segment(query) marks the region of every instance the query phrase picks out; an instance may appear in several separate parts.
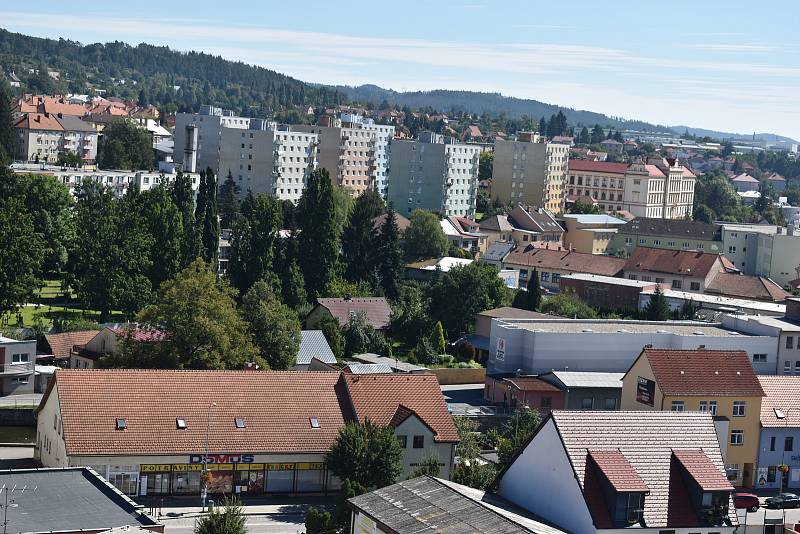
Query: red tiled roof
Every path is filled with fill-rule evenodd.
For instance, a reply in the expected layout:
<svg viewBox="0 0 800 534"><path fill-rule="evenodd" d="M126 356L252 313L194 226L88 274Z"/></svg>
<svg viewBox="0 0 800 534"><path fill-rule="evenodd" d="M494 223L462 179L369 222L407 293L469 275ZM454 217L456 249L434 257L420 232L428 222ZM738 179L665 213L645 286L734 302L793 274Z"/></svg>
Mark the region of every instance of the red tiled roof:
<svg viewBox="0 0 800 534"><path fill-rule="evenodd" d="M166 333L162 331L153 329L137 328L109 328L117 337L122 338L129 336L133 341L140 342L159 342L166 339Z"/></svg>
<svg viewBox="0 0 800 534"><path fill-rule="evenodd" d="M760 419L762 427L785 427L796 428L800 427L800 410L796 409L800 406L800 376L768 376L764 375L758 377L766 396L762 399ZM775 412L776 408L782 412L784 418L778 418Z"/></svg>
<svg viewBox="0 0 800 534"><path fill-rule="evenodd" d="M645 348L640 357L646 358L652 370L657 384L664 395L683 395L690 396L701 395L732 396L764 396L763 390L745 351L732 351L701 349L687 350Z"/></svg>
<svg viewBox="0 0 800 534"><path fill-rule="evenodd" d="M615 276L625 267L625 260L613 257L574 252L552 250L530 247L523 250L515 250L508 254L504 260L505 265L519 265L532 268L547 269L558 269L576 273L584 273L608 276Z"/></svg>
<svg viewBox="0 0 800 534"><path fill-rule="evenodd" d="M702 450L698 449L678 449L672 451L675 457L704 492L723 491L732 491L734 489L724 474L716 467Z"/></svg>
<svg viewBox="0 0 800 534"><path fill-rule="evenodd" d="M625 174L630 166L626 163L619 163L595 161L572 159L570 159L568 163L569 172L576 171L621 174Z"/></svg>
<svg viewBox="0 0 800 534"><path fill-rule="evenodd" d="M345 422L336 390L339 373L306 371L299 372L136 370L63 369L57 371L52 386L57 390L63 422L64 438L69 455L95 455L194 454L204 450L210 402L217 403L210 410L209 450L213 453L247 452L260 453L327 453ZM125 418L126 430L116 430L116 418ZM186 420L187 428L179 431L176 426L176 417ZM236 429L234 418L244 418L246 428ZM309 420L312 416L320 421L320 428L312 429ZM49 389L40 406L44 406L53 389Z"/></svg>
<svg viewBox="0 0 800 534"><path fill-rule="evenodd" d="M84 331L67 332L54 334L45 334L45 340L50 349L50 353L57 358L64 358L68 357L74 345L84 345L98 334L100 330L88 330Z"/></svg>
<svg viewBox="0 0 800 534"><path fill-rule="evenodd" d="M660 273L678 274L686 276L705 278L719 260L720 255L708 253L689 251L661 249L640 246L636 247L624 266L624 271L646 271Z"/></svg>
<svg viewBox="0 0 800 534"><path fill-rule="evenodd" d="M595 464L605 476L617 492L632 492L645 493L649 492L649 488L633 468L625 456L619 449L613 450L594 450L590 449L588 454Z"/></svg>
<svg viewBox="0 0 800 534"><path fill-rule="evenodd" d="M645 164L645 168L648 172L649 176L654 177L665 177L664 173L662 171L658 166L650 164Z"/></svg>
<svg viewBox="0 0 800 534"><path fill-rule="evenodd" d="M711 293L726 296L773 302L783 302L790 294L768 278L756 276L751 276L734 273L720 273L710 282L706 288L706 293Z"/></svg>
<svg viewBox="0 0 800 534"><path fill-rule="evenodd" d="M42 113L29 113L18 120L14 126L18 128L30 130L59 131L63 131L64 129L62 125L58 122L54 116Z"/></svg>
<svg viewBox="0 0 800 534"><path fill-rule="evenodd" d="M407 229L410 224L410 220L398 213L395 213L395 220L397 224L399 231L403 232ZM373 231L380 232L382 227L385 222L387 215L383 214L372 219L373 227Z"/></svg>
<svg viewBox="0 0 800 534"><path fill-rule="evenodd" d="M505 378L504 380L510 383L517 389L521 391L555 392L560 392L561 390L555 386L536 377L514 377L512 378Z"/></svg>
<svg viewBox="0 0 800 534"><path fill-rule="evenodd" d="M391 309L385 298L381 297L354 297L352 298L321 298L317 299L318 304L328 310L339 322L343 326L349 322L351 312L365 312L367 321L374 329L380 329L387 328L390 323Z"/></svg>
<svg viewBox="0 0 800 534"><path fill-rule="evenodd" d="M357 421L362 422L368 419L380 426L387 426L394 420L401 404L407 410L413 411L416 416L435 432L435 442L459 442L459 436L448 409L435 374L376 374L374 375L342 375Z"/></svg>

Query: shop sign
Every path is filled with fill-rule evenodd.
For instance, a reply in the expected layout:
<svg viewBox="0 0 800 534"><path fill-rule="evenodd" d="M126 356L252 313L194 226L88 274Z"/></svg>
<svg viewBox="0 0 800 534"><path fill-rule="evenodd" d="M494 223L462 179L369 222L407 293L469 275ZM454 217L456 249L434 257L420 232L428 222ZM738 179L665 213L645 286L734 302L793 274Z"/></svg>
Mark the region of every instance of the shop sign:
<svg viewBox="0 0 800 534"><path fill-rule="evenodd" d="M169 464L143 464L139 467L141 472L170 472L172 466Z"/></svg>
<svg viewBox="0 0 800 534"><path fill-rule="evenodd" d="M637 377L637 393L636 398L637 402L651 406L654 406L655 386L655 381L642 377Z"/></svg>
<svg viewBox="0 0 800 534"><path fill-rule="evenodd" d="M230 463L221 463L217 464L207 464L207 469L210 471L232 471L234 468L234 464Z"/></svg>
<svg viewBox="0 0 800 534"><path fill-rule="evenodd" d="M265 464L261 463L253 463L249 464L234 464L236 469L242 471L252 470L256 471L259 470L263 470Z"/></svg>
<svg viewBox="0 0 800 534"><path fill-rule="evenodd" d="M296 466L297 470L322 470L324 467L324 463L318 462L316 463L297 463Z"/></svg>
<svg viewBox="0 0 800 534"><path fill-rule="evenodd" d="M268 471L281 471L294 470L296 464L292 463L270 463L265 465Z"/></svg>
<svg viewBox="0 0 800 534"><path fill-rule="evenodd" d="M496 360L500 361L504 361L506 349L506 343L504 338L501 337L497 339L496 348L496 352L495 356Z"/></svg>
<svg viewBox="0 0 800 534"><path fill-rule="evenodd" d="M172 471L175 472L200 471L202 471L202 464L172 464Z"/></svg>
<svg viewBox="0 0 800 534"><path fill-rule="evenodd" d="M214 454L204 455L200 454L198 455L190 455L189 460L189 464L202 464L205 456L206 464L224 464L253 463L254 459L254 454Z"/></svg>

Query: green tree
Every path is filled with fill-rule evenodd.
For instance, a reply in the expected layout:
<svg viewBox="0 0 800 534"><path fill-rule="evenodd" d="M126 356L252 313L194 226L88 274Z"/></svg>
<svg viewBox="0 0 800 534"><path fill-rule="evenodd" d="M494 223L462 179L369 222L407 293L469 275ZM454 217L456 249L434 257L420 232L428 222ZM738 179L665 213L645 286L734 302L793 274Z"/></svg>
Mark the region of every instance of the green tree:
<svg viewBox="0 0 800 534"><path fill-rule="evenodd" d="M349 479L342 480L340 491L337 497L337 501L335 515L334 519L341 532L346 533L350 532L352 513L347 501L352 498L366 493L367 489L363 486Z"/></svg>
<svg viewBox="0 0 800 534"><path fill-rule="evenodd" d="M242 293L246 292L259 280L268 280L272 286L279 285L274 264L281 226L282 210L278 200L263 194L254 195L249 192L243 203L241 216L235 222L231 234L231 246L228 270L232 285Z"/></svg>
<svg viewBox="0 0 800 534"><path fill-rule="evenodd" d="M699 214L697 209L702 205L706 206L720 219L736 222L743 222L743 215L748 210L743 209L741 197L737 193L724 173L719 171L713 171L701 176L696 180L694 202L694 212Z"/></svg>
<svg viewBox="0 0 800 534"><path fill-rule="evenodd" d="M69 255L67 280L85 307L100 310L100 321L108 321L111 310L121 310L132 315L151 299L153 287L147 275L152 267L150 256L154 239L144 228L142 216L138 211L138 191L131 189L122 200L117 200L112 191L95 182L85 182L78 191L76 207L74 211L76 234Z"/></svg>
<svg viewBox="0 0 800 534"><path fill-rule="evenodd" d="M279 301L267 283L262 280L255 283L242 299L241 312L247 322L254 341L262 357L272 370L287 370L292 368L295 364L300 345L301 333L300 321L290 308Z"/></svg>
<svg viewBox="0 0 800 534"><path fill-rule="evenodd" d="M540 311L563 317L583 319L593 319L598 318L597 312L577 296L574 292L568 291L544 299L540 307Z"/></svg>
<svg viewBox="0 0 800 534"><path fill-rule="evenodd" d="M182 215L174 203L171 195L165 186L161 185L141 194L138 204L137 209L141 215L141 220L152 239L152 244L149 251L150 267L147 272L152 288L157 289L165 281L173 278L182 269L182 248L184 240L184 229Z"/></svg>
<svg viewBox="0 0 800 534"><path fill-rule="evenodd" d="M324 315L318 324L318 327L323 333L332 351L337 359L342 359L344 352L344 345L341 326L336 318L329 315Z"/></svg>
<svg viewBox="0 0 800 534"><path fill-rule="evenodd" d="M126 119L117 119L108 124L103 131L102 143L99 148L98 162L101 168L108 169L149 170L154 167L154 154L151 139L147 131L139 127L131 121Z"/></svg>
<svg viewBox="0 0 800 534"><path fill-rule="evenodd" d="M515 411L511 418L507 421L503 429L503 435L498 447L498 455L499 463L502 467L508 465L519 451L527 442L541 423L541 418L539 412L526 406L523 406Z"/></svg>
<svg viewBox="0 0 800 534"><path fill-rule="evenodd" d="M335 276L338 263L340 229L338 225L333 193L334 187L326 170L318 169L311 175L298 205L300 234L299 239L299 257L307 292L310 297L316 297L322 294L329 283Z"/></svg>
<svg viewBox="0 0 800 534"><path fill-rule="evenodd" d="M482 449L478 440L477 423L473 420L462 416L454 417L454 422L458 430L460 439L455 452L460 460L453 473L453 481L460 484L486 491L492 484L496 475L496 468L492 465L478 460Z"/></svg>
<svg viewBox="0 0 800 534"><path fill-rule="evenodd" d="M15 153L16 137L13 126L13 121L11 107L12 103L12 99L9 85L3 78L0 82L0 166L13 159Z"/></svg>
<svg viewBox="0 0 800 534"><path fill-rule="evenodd" d="M591 143L591 137L588 129L585 125L581 130L576 143L583 145L587 145Z"/></svg>
<svg viewBox="0 0 800 534"><path fill-rule="evenodd" d="M355 354L359 354L369 352L383 355L390 356L390 347L386 339L381 332L375 330L367 321L365 312L361 311L350 316L348 322L342 330L342 335L344 342L344 353L345 357L350 357Z"/></svg>
<svg viewBox="0 0 800 534"><path fill-rule="evenodd" d="M576 200L569 211L570 213L575 214L598 214L602 213L598 206L590 203L585 203L579 200Z"/></svg>
<svg viewBox="0 0 800 534"><path fill-rule="evenodd" d="M430 341L433 348L437 354L445 354L446 345L443 327L441 321L437 321L431 333L430 337Z"/></svg>
<svg viewBox="0 0 800 534"><path fill-rule="evenodd" d="M456 267L447 272L439 274L429 289L430 303L430 315L433 320L439 320L450 336L457 336L469 330L477 313L507 304L509 300L509 293L503 281L498 275L498 267L491 265L476 262L462 267Z"/></svg>
<svg viewBox="0 0 800 534"><path fill-rule="evenodd" d="M354 282L368 280L372 277L375 266L374 260L373 219L381 214L385 207L383 199L375 191L369 190L361 194L356 200L341 238L342 255L345 271L345 277L349 280Z"/></svg>
<svg viewBox="0 0 800 534"><path fill-rule="evenodd" d="M660 286L657 286L644 310L645 319L651 321L666 321L670 319L671 315L670 309L662 290Z"/></svg>
<svg viewBox="0 0 800 534"><path fill-rule="evenodd" d="M137 320L145 326L162 331L166 338L158 344L133 344L123 347L123 354L137 367L203 369L241 369L246 362L255 362L266 368L266 362L258 356L258 351L251 341L246 322L242 319L235 306L236 291L220 278L209 264L198 258L173 279L162 284L157 301L138 314Z"/></svg>
<svg viewBox="0 0 800 534"><path fill-rule="evenodd" d="M602 127L596 123L592 130L590 138L590 144L598 144L605 139L605 134Z"/></svg>
<svg viewBox="0 0 800 534"><path fill-rule="evenodd" d="M391 317L391 331L396 338L408 345L413 345L420 339L425 337L425 333L429 332L431 325L427 310L427 304L426 299L427 287L414 282L405 282L400 285L397 297L391 303L392 312Z"/></svg>
<svg viewBox="0 0 800 534"><path fill-rule="evenodd" d="M305 517L305 524L306 534L329 534L337 531L335 521L331 513L312 506L307 510Z"/></svg>
<svg viewBox="0 0 800 534"><path fill-rule="evenodd" d="M41 238L35 231L33 217L26 211L22 202L16 198L0 197L0 316L7 312L14 312L23 303L34 294L39 285L39 281L37 275L40 271L44 257L44 244Z"/></svg>
<svg viewBox="0 0 800 534"><path fill-rule="evenodd" d="M375 261L383 294L390 299L395 299L399 291L398 286L403 276L402 250L400 240L400 233L393 208L389 206L386 213L386 217L375 239Z"/></svg>
<svg viewBox="0 0 800 534"><path fill-rule="evenodd" d="M539 278L538 270L534 268L527 282L526 291L518 291L515 297L513 306L518 308L532 311L536 311L540 306L542 298L542 291Z"/></svg>
<svg viewBox="0 0 800 534"><path fill-rule="evenodd" d="M479 180L486 180L492 178L493 171L493 167L494 153L490 151L481 151L479 158L479 171L478 176Z"/></svg>
<svg viewBox="0 0 800 534"><path fill-rule="evenodd" d="M185 268L199 256L199 237L196 229L194 212L195 208L194 193L192 189L192 184L190 176L186 175L179 171L176 177L171 191L173 202L181 216L183 229L182 236L180 269Z"/></svg>
<svg viewBox="0 0 800 534"><path fill-rule="evenodd" d="M83 163L80 155L74 152L68 151L69 152L60 153L58 157L57 164L61 166L67 167L76 168L80 167Z"/></svg>
<svg viewBox="0 0 800 534"><path fill-rule="evenodd" d="M443 231L438 216L431 212L418 209L412 213L409 226L404 233L405 258L410 261L422 259L436 258L444 256L449 248L449 242Z"/></svg>
<svg viewBox="0 0 800 534"><path fill-rule="evenodd" d="M227 229L231 228L239 214L240 210L240 204L239 197L240 189L234 180L232 173L229 171L225 181L219 187L219 211L221 227Z"/></svg>
<svg viewBox="0 0 800 534"><path fill-rule="evenodd" d="M391 428L377 426L367 418L362 424L349 423L340 429L338 437L326 455L325 460L328 468L333 474L341 479L348 478L366 488L380 488L394 483L402 472L402 461L403 451Z"/></svg>
<svg viewBox="0 0 800 534"><path fill-rule="evenodd" d="M226 497L223 501L221 506L209 511L209 513L199 519L194 530L194 534L246 534L247 530L246 523L246 517L243 512L242 506L239 500L234 497Z"/></svg>
<svg viewBox="0 0 800 534"><path fill-rule="evenodd" d="M440 474L440 461L438 457L433 456L429 456L418 463L409 478L414 478L425 475L433 477L438 477Z"/></svg>
<svg viewBox="0 0 800 534"><path fill-rule="evenodd" d="M218 257L218 253L220 229L217 207L217 184L215 176L211 169L207 167L206 174L206 186L207 190L205 198L205 204L203 212L204 217L202 226L201 243L204 260L216 268Z"/></svg>

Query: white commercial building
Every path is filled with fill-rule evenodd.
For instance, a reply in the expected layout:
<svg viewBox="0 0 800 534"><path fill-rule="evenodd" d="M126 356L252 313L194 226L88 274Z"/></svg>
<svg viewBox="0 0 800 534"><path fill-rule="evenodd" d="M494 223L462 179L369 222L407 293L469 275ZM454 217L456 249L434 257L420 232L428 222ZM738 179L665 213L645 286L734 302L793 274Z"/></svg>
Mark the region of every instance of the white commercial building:
<svg viewBox="0 0 800 534"><path fill-rule="evenodd" d="M666 349L693 349L697 348L743 350L747 352L758 374L775 374L777 362L776 339L767 334L751 335L724 328L721 324L690 321L676 321L660 322L616 320L530 319L499 319L492 320L487 375L511 373L536 374L557 370L612 372L626 372L645 346Z"/></svg>
<svg viewBox="0 0 800 534"><path fill-rule="evenodd" d="M723 253L736 267L746 274L768 277L783 288L790 282L800 278L800 232L797 227L798 221L790 221L786 227L770 225L722 223Z"/></svg>

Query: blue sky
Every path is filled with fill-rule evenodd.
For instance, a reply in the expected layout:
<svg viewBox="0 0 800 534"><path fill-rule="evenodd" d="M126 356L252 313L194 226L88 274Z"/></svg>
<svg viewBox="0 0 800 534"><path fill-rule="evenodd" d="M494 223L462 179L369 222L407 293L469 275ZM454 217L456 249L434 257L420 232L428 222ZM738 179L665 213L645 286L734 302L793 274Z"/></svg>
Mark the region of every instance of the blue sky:
<svg viewBox="0 0 800 534"><path fill-rule="evenodd" d="M79 40L84 43L115 40L163 44L179 50L199 50L263 66L312 82L354 85L372 83L397 90L464 89L493 92L670 125L681 124L741 133L772 132L800 139L800 42L798 5L789 1L675 1L663 3L645 1L583 2L459 0L351 1L168 1L137 0L104 2L75 0L69 2L4 0L0 6L0 27L32 35Z"/></svg>

